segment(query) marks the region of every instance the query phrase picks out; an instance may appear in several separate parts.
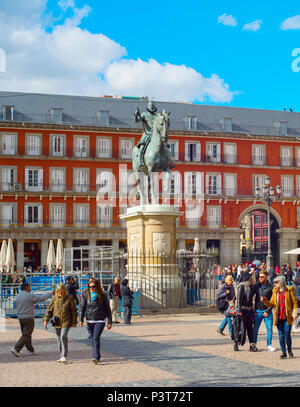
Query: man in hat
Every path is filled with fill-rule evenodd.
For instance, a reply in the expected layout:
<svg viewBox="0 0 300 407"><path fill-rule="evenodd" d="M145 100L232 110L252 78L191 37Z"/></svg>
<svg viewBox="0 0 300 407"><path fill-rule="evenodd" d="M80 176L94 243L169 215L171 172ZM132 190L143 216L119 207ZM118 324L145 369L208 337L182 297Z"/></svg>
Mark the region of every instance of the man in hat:
<svg viewBox="0 0 300 407"><path fill-rule="evenodd" d="M149 101L146 112L140 113L140 111L138 107L136 108L135 115L135 121L136 123L140 121L142 122L144 132L136 147L139 148L140 152L140 163L139 167L140 167L144 164L143 160L145 151L151 139L153 126L153 123L156 116L157 108L154 103L153 101Z"/></svg>

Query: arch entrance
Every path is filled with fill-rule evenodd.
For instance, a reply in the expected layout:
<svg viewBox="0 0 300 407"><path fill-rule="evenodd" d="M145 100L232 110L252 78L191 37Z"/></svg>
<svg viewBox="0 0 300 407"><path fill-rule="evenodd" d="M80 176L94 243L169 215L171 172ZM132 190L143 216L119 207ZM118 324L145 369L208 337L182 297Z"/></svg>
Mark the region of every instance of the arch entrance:
<svg viewBox="0 0 300 407"><path fill-rule="evenodd" d="M241 262L251 262L255 260L259 260L266 263L266 259L268 252L268 229L267 210L264 205L254 205L251 207L247 208L247 210L243 211L239 218L239 226L241 230L240 241L240 246ZM273 265L279 264L280 257L279 250L280 236L277 231L281 228L281 219L277 213L271 207L270 214L270 227L271 251L273 258Z"/></svg>

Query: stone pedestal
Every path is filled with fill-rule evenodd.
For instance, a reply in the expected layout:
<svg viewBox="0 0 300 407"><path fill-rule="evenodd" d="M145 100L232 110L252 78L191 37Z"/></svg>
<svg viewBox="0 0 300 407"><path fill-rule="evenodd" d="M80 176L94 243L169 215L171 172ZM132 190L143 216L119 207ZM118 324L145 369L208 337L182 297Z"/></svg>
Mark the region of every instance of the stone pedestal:
<svg viewBox="0 0 300 407"><path fill-rule="evenodd" d="M183 300L182 293L182 286L181 281L178 275L178 270L176 258L176 220L180 213L175 207L160 205L146 205L136 207L128 208L127 213L120 216L120 218L126 220L127 234L128 258L128 274L129 286L132 288L138 287L141 293L141 302L142 308L153 308L159 306L165 308L177 308Z"/></svg>

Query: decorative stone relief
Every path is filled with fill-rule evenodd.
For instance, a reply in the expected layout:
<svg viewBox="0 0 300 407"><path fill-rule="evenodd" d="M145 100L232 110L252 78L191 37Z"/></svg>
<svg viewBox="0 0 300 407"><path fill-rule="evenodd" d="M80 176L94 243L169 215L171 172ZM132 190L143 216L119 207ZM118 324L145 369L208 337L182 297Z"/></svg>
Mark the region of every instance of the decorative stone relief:
<svg viewBox="0 0 300 407"><path fill-rule="evenodd" d="M153 242L153 250L154 254L170 254L171 243L170 239L171 239L170 233L153 232L152 236Z"/></svg>
<svg viewBox="0 0 300 407"><path fill-rule="evenodd" d="M141 241L140 234L131 234L130 237L130 242L129 251L132 252L140 252L142 250L141 245Z"/></svg>

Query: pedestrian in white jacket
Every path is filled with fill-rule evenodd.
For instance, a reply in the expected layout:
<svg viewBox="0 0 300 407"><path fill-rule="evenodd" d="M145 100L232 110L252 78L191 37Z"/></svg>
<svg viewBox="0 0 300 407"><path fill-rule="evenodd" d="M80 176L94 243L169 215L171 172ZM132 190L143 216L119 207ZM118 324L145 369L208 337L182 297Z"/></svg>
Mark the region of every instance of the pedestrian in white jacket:
<svg viewBox="0 0 300 407"><path fill-rule="evenodd" d="M28 351L32 354L34 354L34 349L32 345L32 335L34 328L35 304L46 301L48 299L55 293L54 289L50 292L43 295L36 295L31 292L31 286L27 283L23 283L21 286L21 292L16 296L15 301L17 316L19 321L22 334L12 350L11 348L11 353L18 357L21 356L20 353L21 350L25 345Z"/></svg>

